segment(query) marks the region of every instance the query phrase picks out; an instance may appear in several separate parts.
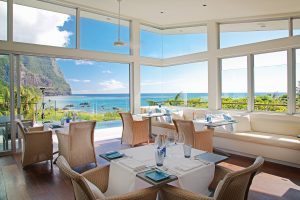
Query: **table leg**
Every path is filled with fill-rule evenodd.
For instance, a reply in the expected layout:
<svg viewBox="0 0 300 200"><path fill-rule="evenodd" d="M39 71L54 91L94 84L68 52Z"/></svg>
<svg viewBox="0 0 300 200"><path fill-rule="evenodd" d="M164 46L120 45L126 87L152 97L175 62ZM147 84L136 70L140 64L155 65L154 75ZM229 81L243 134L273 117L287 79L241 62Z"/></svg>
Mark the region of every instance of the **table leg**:
<svg viewBox="0 0 300 200"><path fill-rule="evenodd" d="M226 155L224 156L230 157L230 154L227 153L222 150L219 149L215 147L213 147L213 152L217 154ZM213 136L214 134L214 128L213 127L209 127L208 125L207 129L209 129L213 131Z"/></svg>

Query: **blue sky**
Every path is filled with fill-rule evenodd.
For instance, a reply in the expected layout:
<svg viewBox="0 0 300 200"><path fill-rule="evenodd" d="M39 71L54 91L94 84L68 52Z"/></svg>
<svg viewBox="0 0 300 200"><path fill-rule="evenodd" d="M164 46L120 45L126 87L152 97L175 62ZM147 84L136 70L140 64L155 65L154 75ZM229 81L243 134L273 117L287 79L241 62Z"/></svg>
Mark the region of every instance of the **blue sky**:
<svg viewBox="0 0 300 200"><path fill-rule="evenodd" d="M63 14L26 7L18 5L14 5L14 40L22 42L60 46L71 48L75 47L76 32L75 17ZM129 89L129 64L107 63L101 62L57 59L57 61L67 81L71 86L73 93L128 93ZM164 68L145 66L141 66L141 93L147 93L168 92L172 93L183 92L207 92L207 62L202 62ZM199 52L207 50L207 36L203 34L162 35L145 31L141 31L141 55L158 58L164 58ZM124 26L121 29L121 37L128 45L124 47L117 47L113 46L113 42L117 40L117 26L111 23L106 23L82 17L80 20L81 24L81 48L87 50L100 51L124 54L129 54L129 28ZM286 56L284 51L278 53L259 55L255 56L255 88L256 92L286 92ZM223 88L224 92L246 92L246 79L245 60L237 58L224 60L223 69ZM274 31L270 32L260 31L255 31L246 33L221 33L221 47L226 47L239 44L243 44L284 37L288 35L287 31ZM0 21L5 21L6 15L4 11L5 7L1 1L0 10ZM6 39L6 31L1 30L0 39ZM297 63L300 63L300 49L297 52ZM300 28L294 31L295 35L300 35ZM300 70L297 70L297 80L300 80ZM28 17L24 18L25 13ZM29 31L24 32L25 29Z"/></svg>

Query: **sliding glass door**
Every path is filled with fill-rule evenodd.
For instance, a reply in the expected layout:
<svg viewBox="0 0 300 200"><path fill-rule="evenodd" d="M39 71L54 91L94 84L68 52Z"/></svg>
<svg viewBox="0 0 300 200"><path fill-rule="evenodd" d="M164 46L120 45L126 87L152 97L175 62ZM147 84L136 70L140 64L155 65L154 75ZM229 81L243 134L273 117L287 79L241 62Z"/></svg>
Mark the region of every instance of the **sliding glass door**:
<svg viewBox="0 0 300 200"><path fill-rule="evenodd" d="M10 86L11 84L10 76L11 78L10 71L9 56L7 55L1 55L0 53L0 155L4 153L10 152L12 150L11 133L11 125L10 118L11 110L10 112L11 104Z"/></svg>

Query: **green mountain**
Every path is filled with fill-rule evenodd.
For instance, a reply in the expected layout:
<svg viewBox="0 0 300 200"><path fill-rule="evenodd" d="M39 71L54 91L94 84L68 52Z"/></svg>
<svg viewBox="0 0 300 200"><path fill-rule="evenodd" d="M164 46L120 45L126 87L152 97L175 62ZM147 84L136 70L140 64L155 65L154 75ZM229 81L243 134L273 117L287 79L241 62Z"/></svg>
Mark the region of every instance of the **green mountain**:
<svg viewBox="0 0 300 200"><path fill-rule="evenodd" d="M71 90L70 86L64 78L64 76L56 62L54 58L43 57L25 56L20 56L21 65L20 70L21 86L34 89L38 91L40 87L46 87L46 95L54 95L52 96L61 95L71 95ZM9 60L8 56L0 56L0 79L3 85L9 85Z"/></svg>
<svg viewBox="0 0 300 200"><path fill-rule="evenodd" d="M27 87L36 87L34 88L46 87L46 95L56 96L57 95L71 95L71 90L70 86L64 78L64 76L56 62L55 58L42 57L24 56L20 56L21 64L21 85Z"/></svg>

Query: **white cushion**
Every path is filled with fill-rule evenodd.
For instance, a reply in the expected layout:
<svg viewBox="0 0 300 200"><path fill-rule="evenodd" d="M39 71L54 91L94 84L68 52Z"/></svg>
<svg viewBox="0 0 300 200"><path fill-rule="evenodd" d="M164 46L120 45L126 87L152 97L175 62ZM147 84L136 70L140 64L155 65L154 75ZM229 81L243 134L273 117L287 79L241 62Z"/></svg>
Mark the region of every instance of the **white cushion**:
<svg viewBox="0 0 300 200"><path fill-rule="evenodd" d="M99 188L98 188L92 183L86 179L85 180L85 181L89 187L93 194L96 199L101 199L99 200L104 199L105 199L105 196L104 195Z"/></svg>
<svg viewBox="0 0 300 200"><path fill-rule="evenodd" d="M181 110L182 111L172 112L171 117L172 115L172 119L173 119L177 120L175 119L184 120L183 111Z"/></svg>
<svg viewBox="0 0 300 200"><path fill-rule="evenodd" d="M251 131L251 128L250 117L247 113L247 115L239 115L233 116L233 120L234 118L237 122L238 123L234 125L234 132L247 132Z"/></svg>

